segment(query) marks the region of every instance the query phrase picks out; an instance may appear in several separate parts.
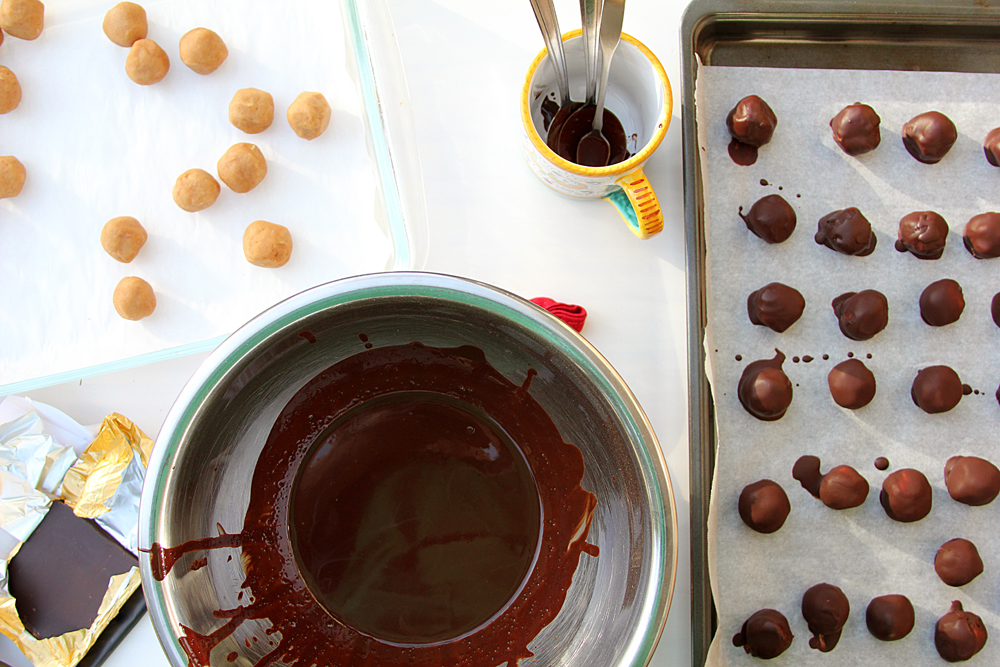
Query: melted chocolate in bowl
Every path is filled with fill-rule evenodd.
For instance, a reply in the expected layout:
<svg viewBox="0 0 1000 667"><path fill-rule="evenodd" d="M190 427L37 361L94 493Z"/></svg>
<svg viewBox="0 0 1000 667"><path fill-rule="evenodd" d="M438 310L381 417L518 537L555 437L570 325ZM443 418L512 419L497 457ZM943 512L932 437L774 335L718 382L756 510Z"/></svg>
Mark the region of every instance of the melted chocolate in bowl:
<svg viewBox="0 0 1000 667"><path fill-rule="evenodd" d="M248 619L269 620L267 652L255 664L260 667L281 663L356 665L496 666L532 656L529 644L559 613L583 551L596 558L597 547L586 542L596 498L580 486L585 466L580 450L563 441L551 418L529 392L534 371L527 368L524 383L516 386L489 364L480 348L435 348L415 343L366 350L340 361L313 378L293 396L277 418L257 462L242 532L192 540L170 548L154 543L150 551L152 577L163 581L182 554L216 548L241 548L245 576L240 606L214 611L215 625L196 628L182 626L181 644L193 667L209 666L215 648Z"/></svg>
<svg viewBox="0 0 1000 667"><path fill-rule="evenodd" d="M533 564L540 535L540 504L534 480L521 452L497 423L482 411L446 395L423 392L400 392L372 399L348 411L319 438L301 468L291 502L292 544L306 582L319 602L345 625L384 641L409 645L443 642L469 633L498 615L516 595Z"/></svg>

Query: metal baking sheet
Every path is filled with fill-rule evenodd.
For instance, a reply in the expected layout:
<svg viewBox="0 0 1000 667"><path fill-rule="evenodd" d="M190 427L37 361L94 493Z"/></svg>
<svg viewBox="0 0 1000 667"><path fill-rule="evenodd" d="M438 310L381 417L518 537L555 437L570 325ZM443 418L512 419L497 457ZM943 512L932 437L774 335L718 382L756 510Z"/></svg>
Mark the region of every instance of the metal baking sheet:
<svg viewBox="0 0 1000 667"><path fill-rule="evenodd" d="M705 370L704 333L707 320L705 304L705 245L701 174L694 106L694 91L699 66L722 66L1000 73L1000 8L975 0L949 0L947 4L916 0L883 0L860 3L836 2L829 0L693 0L685 13L682 24L683 123L688 301L690 482L691 500L692 660L695 667L703 666L716 626L708 569L707 524L716 443L712 397Z"/></svg>

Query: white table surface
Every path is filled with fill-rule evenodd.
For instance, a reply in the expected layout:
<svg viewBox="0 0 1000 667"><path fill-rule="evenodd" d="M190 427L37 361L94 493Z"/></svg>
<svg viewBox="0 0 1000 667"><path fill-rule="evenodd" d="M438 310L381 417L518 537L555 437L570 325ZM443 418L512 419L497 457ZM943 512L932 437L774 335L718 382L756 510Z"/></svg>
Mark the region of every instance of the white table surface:
<svg viewBox="0 0 1000 667"><path fill-rule="evenodd" d="M429 223L429 253L426 269L482 280L526 297L545 296L586 306L590 315L583 333L621 374L636 395L654 427L670 471L679 527L677 579L671 609L651 667L686 667L691 664L686 318L680 98L679 25L687 0L628 0L623 29L649 46L662 62L672 83L675 100L672 122L664 142L645 167L646 173L657 192L665 220L664 232L650 241L637 241L607 202L574 200L556 195L532 176L520 158L518 98L526 68L543 43L528 1L491 2L460 0L388 0L408 81L423 172ZM84 424L97 423L110 411L120 411L155 436L178 391L205 356L200 354L33 391L27 395L55 406ZM147 615L106 661L107 667L168 667ZM570 0L555 0L564 31L579 27L579 4ZM0 659L16 667L31 666L6 639L0 645Z"/></svg>

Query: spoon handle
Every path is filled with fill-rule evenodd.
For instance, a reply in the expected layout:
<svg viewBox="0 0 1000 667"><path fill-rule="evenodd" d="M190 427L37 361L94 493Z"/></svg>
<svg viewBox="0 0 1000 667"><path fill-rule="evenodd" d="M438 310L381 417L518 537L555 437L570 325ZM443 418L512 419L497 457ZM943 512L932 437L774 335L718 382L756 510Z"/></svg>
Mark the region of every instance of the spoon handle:
<svg viewBox="0 0 1000 667"><path fill-rule="evenodd" d="M560 95L560 105L566 105L569 100L569 91L568 74L565 61L565 56L557 16L552 0L531 0L531 4L545 43L550 58L553 62L557 84Z"/></svg>
<svg viewBox="0 0 1000 667"><path fill-rule="evenodd" d="M620 41L623 19L625 0L604 0L601 19L600 36L601 73L597 91L597 98L593 128L599 131L603 129L603 113L607 88L607 81L613 55Z"/></svg>
<svg viewBox="0 0 1000 667"><path fill-rule="evenodd" d="M586 102L594 105L596 98L596 88L599 65L599 30L603 0L580 0L581 15L583 28L582 39L586 69Z"/></svg>

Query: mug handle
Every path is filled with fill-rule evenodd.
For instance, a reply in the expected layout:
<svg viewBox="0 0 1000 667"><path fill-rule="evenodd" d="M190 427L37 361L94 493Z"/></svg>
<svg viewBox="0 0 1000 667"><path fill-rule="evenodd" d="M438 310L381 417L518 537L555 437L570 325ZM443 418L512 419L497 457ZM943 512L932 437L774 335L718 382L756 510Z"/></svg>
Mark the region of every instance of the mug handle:
<svg viewBox="0 0 1000 667"><path fill-rule="evenodd" d="M663 216L655 193L640 166L615 181L622 188L605 197L614 205L633 233L640 239L647 239L661 232L663 228Z"/></svg>

